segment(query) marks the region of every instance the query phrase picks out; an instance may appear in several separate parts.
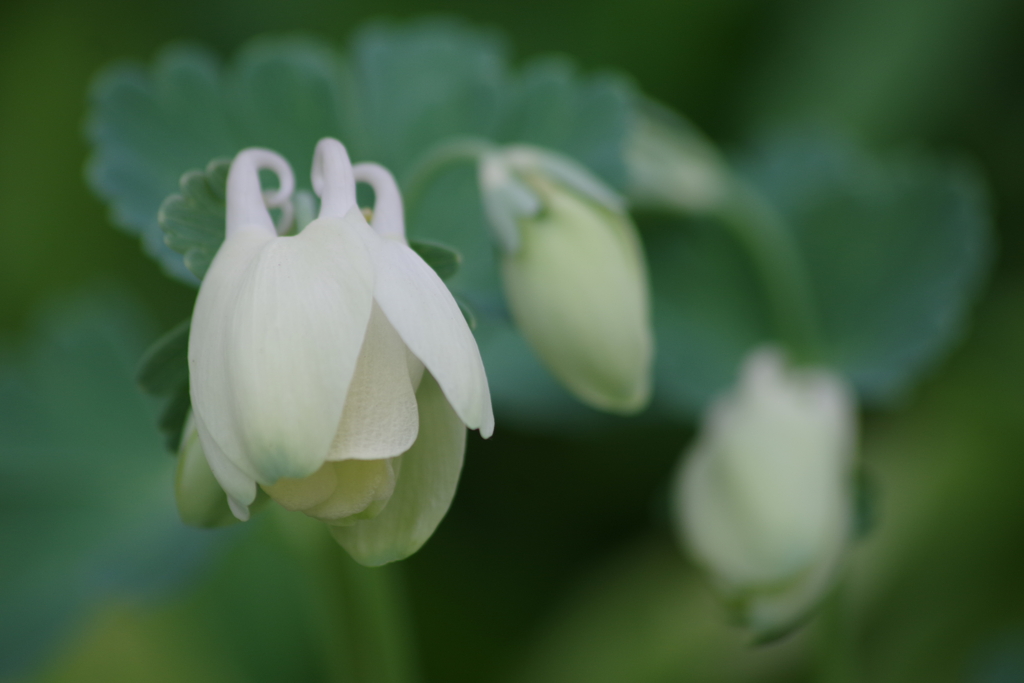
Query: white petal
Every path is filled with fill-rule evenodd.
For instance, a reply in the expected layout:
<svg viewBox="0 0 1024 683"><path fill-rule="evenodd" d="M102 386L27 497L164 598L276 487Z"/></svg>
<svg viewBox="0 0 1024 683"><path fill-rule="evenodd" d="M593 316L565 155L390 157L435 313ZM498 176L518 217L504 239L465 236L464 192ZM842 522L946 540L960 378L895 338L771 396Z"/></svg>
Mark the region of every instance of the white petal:
<svg viewBox="0 0 1024 683"><path fill-rule="evenodd" d="M407 557L418 550L432 534L446 513L454 496L462 466L466 440L466 429L436 382L429 374L425 374L417 395L421 425L418 439L411 449L400 457L400 470L394 492L384 509L372 519L358 521L351 526L331 527L332 536L359 562L367 566L377 566Z"/></svg>
<svg viewBox="0 0 1024 683"><path fill-rule="evenodd" d="M321 199L320 218L345 217L356 205L356 189L352 166L345 146L338 139L324 137L318 142L315 149L311 177L312 184L315 192Z"/></svg>
<svg viewBox="0 0 1024 683"><path fill-rule="evenodd" d="M375 303L337 433L332 444L328 460L360 459L364 460L394 457L409 449L415 440L419 426L415 395L407 359L407 347Z"/></svg>
<svg viewBox="0 0 1024 683"><path fill-rule="evenodd" d="M197 299L190 336L189 357L193 406L229 461L262 484L271 484L282 477L301 478L313 473L324 463L339 423L372 307L373 267L359 232L359 223L348 217L315 220L295 237L265 237L265 232L240 230L226 240L208 272Z"/></svg>
<svg viewBox="0 0 1024 683"><path fill-rule="evenodd" d="M230 509L235 516L242 521L247 521L249 517L248 506L252 504L257 494L255 480L234 465L226 456L223 450L217 443L210 434L199 414L193 410L192 415L202 448L214 477L227 494Z"/></svg>
<svg viewBox="0 0 1024 683"><path fill-rule="evenodd" d="M191 527L211 528L234 521L228 507L225 492L213 474L203 449L191 411L189 411L183 433L178 455L178 463L175 480L175 498L179 514L183 522Z"/></svg>
<svg viewBox="0 0 1024 683"><path fill-rule="evenodd" d="M294 190L294 174L288 162L276 152L259 148L248 148L238 153L232 162L227 180L226 197L226 235L231 237L238 229L259 230L270 237L277 233L267 206L277 207L290 206L289 200ZM259 175L260 169L273 171L278 177L280 185L276 190L262 191Z"/></svg>
<svg viewBox="0 0 1024 683"><path fill-rule="evenodd" d="M406 243L404 209L400 192L396 181L391 173L381 165L374 163L362 163L354 166L352 170L355 179L370 184L374 191L375 199L373 209L372 228L379 235Z"/></svg>
<svg viewBox="0 0 1024 683"><path fill-rule="evenodd" d="M476 342L457 304L446 286L429 265L409 247L393 239L377 238L374 248L378 276L375 284L374 297L389 320L413 354L419 358L434 377L458 415L468 427L479 430L485 438L492 434L494 421L486 375Z"/></svg>

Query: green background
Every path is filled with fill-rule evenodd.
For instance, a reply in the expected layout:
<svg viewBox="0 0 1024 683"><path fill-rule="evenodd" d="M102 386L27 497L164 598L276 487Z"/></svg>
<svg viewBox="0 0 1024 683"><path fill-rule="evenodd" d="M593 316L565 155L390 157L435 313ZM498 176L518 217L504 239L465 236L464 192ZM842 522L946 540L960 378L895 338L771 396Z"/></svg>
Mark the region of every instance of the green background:
<svg viewBox="0 0 1024 683"><path fill-rule="evenodd" d="M385 576L403 586L411 604L411 624L396 618L385 641L412 639L424 681L670 681L765 680L978 681L983 683L1024 680L1024 590L1020 582L1024 520L1024 296L1024 6L1009 0L690 1L439 3L389 2L8 2L0 5L0 354L34 386L84 386L82 396L67 398L66 411L96 400L95 378L57 371L47 358L69 358L67 325L86 330L113 305L115 322L139 337L118 350L124 377L144 344L189 314L194 291L166 279L133 239L115 230L82 179L87 149L82 133L88 83L98 68L117 58L149 60L167 41L200 41L225 57L254 34L306 31L342 44L363 19L451 12L506 32L518 57L563 51L588 68L624 69L648 93L682 111L726 149L737 149L766 129L827 124L879 150L917 148L961 153L978 163L991 186L999 228L997 266L968 339L921 387L890 412L866 415L863 451L879 488L876 530L856 551L848 593L848 653L824 658L816 639L827 623L772 647L749 651L672 543L666 520L666 482L691 429L645 426L598 438L542 438L501 429L488 444L472 437L460 493L437 534L418 555ZM158 590L84 589L73 618L40 646L40 655L9 676L64 680L385 680L402 675L337 653L336 641L365 652L318 598L323 587L353 569L330 548L324 561L288 550L288 527L274 519L216 537L196 567ZM100 460L117 450L125 464L93 479L72 469L60 491L117 484L135 458L162 458L148 403L132 403L128 378L117 398L126 402L111 425L132 424L133 438L77 433L90 424L85 418L41 421L18 438L46 452L80 448ZM54 486L33 488L5 469L0 480L0 514L52 517L38 526L34 546L55 551L51 563L117 524L106 516L75 527L71 492L53 503ZM14 413L24 401L4 401L3 448L32 417ZM23 539L0 535L2 554L27 552ZM9 560L0 565L0 585L18 568ZM854 662L838 673L822 659Z"/></svg>

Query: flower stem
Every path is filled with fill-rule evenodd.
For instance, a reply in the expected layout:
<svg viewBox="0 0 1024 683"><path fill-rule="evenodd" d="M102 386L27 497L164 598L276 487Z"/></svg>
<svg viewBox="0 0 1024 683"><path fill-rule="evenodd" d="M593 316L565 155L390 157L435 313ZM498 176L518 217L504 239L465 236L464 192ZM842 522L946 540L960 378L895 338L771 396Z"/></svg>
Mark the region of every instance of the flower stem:
<svg viewBox="0 0 1024 683"><path fill-rule="evenodd" d="M476 162L481 156L494 148L494 144L482 138L466 137L454 137L442 141L429 149L417 159L403 175L401 184L403 191L403 198L407 207L413 206L418 202L426 188L436 175L450 165L463 162Z"/></svg>
<svg viewBox="0 0 1024 683"><path fill-rule="evenodd" d="M755 190L740 180L734 179L727 199L720 204L717 215L750 257L763 285L776 333L796 362L810 363L821 361L823 354L823 342L808 272L791 230L774 208Z"/></svg>
<svg viewBox="0 0 1024 683"><path fill-rule="evenodd" d="M368 568L358 565L330 537L323 524L293 512L278 511L275 519L284 538L303 566L308 594L307 608L313 631L318 633L329 679L341 683L351 681L372 681L376 683L415 683L419 681L412 620L405 594L400 567L392 565L376 568Z"/></svg>
<svg viewBox="0 0 1024 683"><path fill-rule="evenodd" d="M857 683L859 677L857 672L854 645L846 606L846 595L843 584L839 583L822 606L818 621L818 627L816 635L818 639L817 656L818 683Z"/></svg>

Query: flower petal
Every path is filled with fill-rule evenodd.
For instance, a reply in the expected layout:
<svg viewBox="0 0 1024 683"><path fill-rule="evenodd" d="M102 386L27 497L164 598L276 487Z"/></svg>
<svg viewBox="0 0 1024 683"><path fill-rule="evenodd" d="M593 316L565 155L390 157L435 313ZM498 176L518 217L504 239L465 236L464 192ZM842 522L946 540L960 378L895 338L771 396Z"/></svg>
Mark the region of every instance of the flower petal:
<svg viewBox="0 0 1024 683"><path fill-rule="evenodd" d="M337 461L349 459L365 460L394 457L408 450L415 440L419 426L415 395L407 359L407 348L378 306L374 305L337 433L332 444L328 460Z"/></svg>
<svg viewBox="0 0 1024 683"><path fill-rule="evenodd" d="M331 497L322 503L304 511L310 516L329 522L346 521L346 518L382 508L393 494L396 484L397 472L396 459L381 459L377 460L348 460L326 464L324 468L330 468L335 472L336 486Z"/></svg>
<svg viewBox="0 0 1024 683"><path fill-rule="evenodd" d="M338 427L372 308L373 267L352 211L348 217L315 220L295 237L265 237L265 232L240 230L226 240L210 268L197 299L190 336L189 357L193 406L230 462L262 484L272 484L281 477L300 478L313 474L324 463Z"/></svg>
<svg viewBox="0 0 1024 683"><path fill-rule="evenodd" d="M400 470L395 490L384 509L373 519L356 521L352 526L331 526L331 534L357 561L366 566L377 566L407 557L418 550L431 535L446 513L454 496L462 466L466 441L466 429L434 378L426 373L417 394L420 422L419 436L412 448L400 457Z"/></svg>
<svg viewBox="0 0 1024 683"><path fill-rule="evenodd" d="M202 448L214 477L226 493L230 509L239 520L247 521L249 517L248 507L254 502L257 493L255 480L232 463L206 427L198 412L193 411L193 417Z"/></svg>
<svg viewBox="0 0 1024 683"><path fill-rule="evenodd" d="M286 509L293 511L302 511L315 506L329 499L334 492L337 485L334 469L326 462L321 468L311 475L300 479L282 478L272 485L264 485L263 488L272 499Z"/></svg>
<svg viewBox="0 0 1024 683"><path fill-rule="evenodd" d="M457 414L468 427L479 430L485 438L492 434L494 421L486 375L476 342L456 302L442 280L412 249L396 240L378 237L373 240L378 277L375 284L374 297L392 325L415 356L419 358L434 377Z"/></svg>
<svg viewBox="0 0 1024 683"><path fill-rule="evenodd" d="M233 513L229 511L227 498L223 489L214 476L202 447L193 416L189 410L178 455L178 464L175 480L175 498L179 514L183 522L191 527L210 528L223 525L234 521Z"/></svg>

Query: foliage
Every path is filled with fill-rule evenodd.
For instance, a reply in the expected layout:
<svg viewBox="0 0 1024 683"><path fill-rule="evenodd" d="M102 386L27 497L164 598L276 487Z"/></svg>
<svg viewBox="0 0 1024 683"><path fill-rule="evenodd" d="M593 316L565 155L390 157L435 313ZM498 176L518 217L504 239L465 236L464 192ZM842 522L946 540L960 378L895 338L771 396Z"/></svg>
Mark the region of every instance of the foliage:
<svg viewBox="0 0 1024 683"><path fill-rule="evenodd" d="M635 90L618 75L581 75L566 58L539 58L515 69L499 36L452 21L432 20L404 26L374 24L358 32L346 57L321 42L303 38L257 39L224 66L197 48L177 46L161 53L152 69L120 65L102 75L94 92L90 134L95 150L89 173L93 188L111 203L117 222L142 236L147 249L173 275L192 282L204 274L223 236L224 156L250 144L275 148L292 161L302 187L316 138L329 134L346 141L355 160L381 161L407 181L440 146L466 138L540 144L573 156L615 187L627 186L623 145L635 113ZM912 156L877 159L831 136L789 136L768 139L740 160L739 170L776 210L790 230L808 270L825 343L825 361L844 372L867 401L886 401L900 395L956 341L989 262L989 216L984 188L976 173L963 164ZM691 417L731 382L739 360L751 347L776 338L758 274L738 243L713 219L696 222L643 221L653 284L658 343L657 402L652 415ZM466 165L441 170L409 208L410 231L474 319L497 405L510 423L541 431L615 426L619 421L579 406L544 370L510 323L498 282L497 265L472 172ZM454 262L426 244L449 245L459 253L460 272L453 272ZM161 243L154 234L153 216L165 234ZM181 176L177 194L169 180Z"/></svg>

